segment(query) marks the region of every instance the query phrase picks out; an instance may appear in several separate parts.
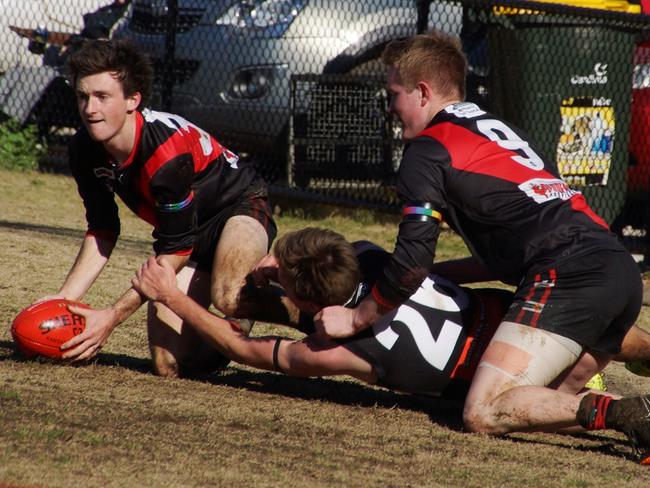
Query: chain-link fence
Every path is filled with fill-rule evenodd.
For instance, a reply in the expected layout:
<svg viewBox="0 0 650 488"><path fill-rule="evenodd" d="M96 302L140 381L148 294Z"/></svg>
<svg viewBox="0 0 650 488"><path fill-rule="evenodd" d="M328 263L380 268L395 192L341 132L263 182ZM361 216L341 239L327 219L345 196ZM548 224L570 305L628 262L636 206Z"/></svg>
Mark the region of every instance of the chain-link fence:
<svg viewBox="0 0 650 488"><path fill-rule="evenodd" d="M343 0L134 0L130 1L91 0L40 1L0 0L2 12L0 59L0 109L23 124L34 123L55 154L61 154L61 144L78 125L73 93L60 72L66 55L80 37L129 36L150 55L157 73L152 107L178 113L215 135L222 143L254 160L276 193L287 192L309 199L391 207L397 205L392 188L402 149L399 124L388 115L380 53L388 41L434 27L460 37L469 60L468 99L520 126L536 140L547 158L555 160L567 182L585 192L593 206L620 234L642 236L650 225L647 202L650 176L650 25L638 6L622 0L569 0L587 9L549 3L483 1Z"/></svg>
<svg viewBox="0 0 650 488"><path fill-rule="evenodd" d="M4 117L15 118L21 125L34 124L38 127L39 136L52 144L52 150L80 125L74 93L61 74L67 53L84 37L96 38L109 36L112 28L119 20L125 18L129 2L121 0L113 3L108 0L66 0L58 1L36 0L0 0L0 72L4 74L0 80L0 110Z"/></svg>

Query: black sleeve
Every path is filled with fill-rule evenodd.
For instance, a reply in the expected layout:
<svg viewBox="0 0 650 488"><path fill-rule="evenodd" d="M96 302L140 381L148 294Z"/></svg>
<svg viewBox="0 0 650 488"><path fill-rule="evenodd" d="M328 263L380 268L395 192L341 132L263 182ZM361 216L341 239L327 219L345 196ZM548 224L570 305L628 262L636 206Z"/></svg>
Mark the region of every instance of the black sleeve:
<svg viewBox="0 0 650 488"><path fill-rule="evenodd" d="M194 164L190 154L185 153L178 156L162 165L158 171L154 174L150 182L150 190L156 204L156 219L158 224L154 233L155 240L154 247L156 254L189 254L194 244L197 227L196 214L196 204L192 187L194 171Z"/></svg>
<svg viewBox="0 0 650 488"><path fill-rule="evenodd" d="M78 192L82 199L85 209L85 215L88 227L88 232L112 238L116 240L120 232L120 223L118 209L113 193L107 185L102 183L95 173L94 163L96 159L104 156L95 149L94 144L90 144L78 135L71 142L69 148L69 167L77 185ZM97 171L108 171L103 167Z"/></svg>
<svg viewBox="0 0 650 488"><path fill-rule="evenodd" d="M379 246L369 241L355 241L352 244L357 256L362 276L362 281L370 286L374 286L382 272L383 268L387 265L391 257L391 254Z"/></svg>
<svg viewBox="0 0 650 488"><path fill-rule="evenodd" d="M376 284L376 290L387 303L398 305L411 296L431 270L440 228L440 217L413 219L404 215L400 224L394 252ZM398 174L397 191L404 207L428 207L435 213L444 214L446 206L445 180L450 161L449 155L445 148L436 140L426 137L413 140L405 150Z"/></svg>

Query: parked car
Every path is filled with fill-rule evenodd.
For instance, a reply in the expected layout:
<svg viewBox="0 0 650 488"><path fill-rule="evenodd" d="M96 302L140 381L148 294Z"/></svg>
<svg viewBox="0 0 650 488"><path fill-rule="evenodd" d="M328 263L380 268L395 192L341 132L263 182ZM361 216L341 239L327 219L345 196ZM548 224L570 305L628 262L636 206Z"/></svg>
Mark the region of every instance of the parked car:
<svg viewBox="0 0 650 488"><path fill-rule="evenodd" d="M65 143L68 137L81 123L78 113L75 93L64 73L65 61L70 53L76 49L84 39L108 38L113 27L125 14L129 0L103 0L104 5L82 16L83 27L74 33L46 29L43 25L35 24L32 28L9 25L11 31L27 41L25 51L30 53L39 61L38 65L19 65L9 68L0 79L0 121L6 117L13 118L22 125L36 124L39 138L48 143ZM64 18L64 12L56 10Z"/></svg>
<svg viewBox="0 0 650 488"><path fill-rule="evenodd" d="M83 14L91 12L111 2L111 0L0 0L0 53L0 74L12 68L19 66L41 66L43 57L28 50L29 39L11 30L10 26L16 27L20 29L40 29L47 32L78 33L83 26Z"/></svg>
<svg viewBox="0 0 650 488"><path fill-rule="evenodd" d="M290 77L295 74L317 73L383 72L378 57L388 40L415 34L417 18L415 0L338 1L334 0L178 0L177 26L175 36L173 95L170 110L184 116L212 133L236 150L266 154L285 151L286 145L286 131L290 108ZM165 72L166 46L167 0L134 0L130 16L114 35L131 37L150 54L160 76ZM457 35L460 31L462 13L460 4L441 3L432 5L429 20L430 24ZM153 104L160 104L160 97Z"/></svg>

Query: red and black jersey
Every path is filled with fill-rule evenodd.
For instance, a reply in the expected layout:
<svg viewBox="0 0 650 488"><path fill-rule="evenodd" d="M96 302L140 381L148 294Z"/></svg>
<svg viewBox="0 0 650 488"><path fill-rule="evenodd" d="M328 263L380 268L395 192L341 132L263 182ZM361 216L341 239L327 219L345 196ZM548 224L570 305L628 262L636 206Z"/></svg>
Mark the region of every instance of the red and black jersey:
<svg viewBox="0 0 650 488"><path fill-rule="evenodd" d="M128 159L122 165L117 165L99 142L93 141L84 127L77 133L70 144L70 167L85 207L88 232L117 240L120 230L120 223L114 195L118 195L131 210L154 227L154 249L157 254L190 254L198 232L222 211L235 203L245 194L263 189L265 184L252 165L242 161L205 131L176 115L148 110L137 114L137 132L134 147Z"/></svg>
<svg viewBox="0 0 650 488"><path fill-rule="evenodd" d="M447 107L435 116L429 125L405 149L398 175L397 192L405 205L394 252L375 288L374 297L392 304L400 304L413 293L419 283L414 278L431 269L438 235L440 217L462 236L471 253L480 260L495 274L515 283L528 272L547 267L599 249L624 249L602 219L591 210L581 193L570 188L562 179L555 165L542 159L523 133L470 103L458 103Z"/></svg>
<svg viewBox="0 0 650 488"><path fill-rule="evenodd" d="M512 293L506 290L488 289L472 289L460 287L439 276L432 274L425 278L412 296L396 309L381 318L370 327L351 337L337 340L339 344L371 364L377 376L377 384L394 390L433 395L442 394L452 384L462 389L471 380L483 353L512 301ZM347 307L354 307L367 295L382 267L390 257L389 253L371 243L362 241L354 243L363 278Z"/></svg>

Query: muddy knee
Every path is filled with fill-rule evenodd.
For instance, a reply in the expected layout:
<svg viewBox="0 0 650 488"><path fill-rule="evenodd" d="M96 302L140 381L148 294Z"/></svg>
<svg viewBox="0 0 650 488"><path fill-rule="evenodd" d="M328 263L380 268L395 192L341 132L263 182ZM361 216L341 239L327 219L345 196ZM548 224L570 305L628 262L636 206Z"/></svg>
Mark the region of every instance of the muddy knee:
<svg viewBox="0 0 650 488"><path fill-rule="evenodd" d="M169 351L158 348L152 348L151 352L153 371L158 376L170 378L176 378L180 377L180 368L177 359Z"/></svg>
<svg viewBox="0 0 650 488"><path fill-rule="evenodd" d="M239 312L238 307L238 303L239 303L237 299L229 296L222 296L213 296L212 302L215 308L219 311L226 316L231 317L237 317Z"/></svg>
<svg viewBox="0 0 650 488"><path fill-rule="evenodd" d="M184 325L181 319L160 303L150 302L148 308L148 338L154 373L159 376L176 378L181 376L183 360L195 349L200 340L197 334L189 327Z"/></svg>
<svg viewBox="0 0 650 488"><path fill-rule="evenodd" d="M235 318L249 318L260 313L260 307L264 308L264 304L271 306L275 305L274 301L268 299L268 291L266 294L253 284L252 279L247 278L241 281L233 280L227 281L216 279L212 286L210 295L213 306L222 313L227 316Z"/></svg>
<svg viewBox="0 0 650 488"><path fill-rule="evenodd" d="M495 426L490 423L488 415L486 415L486 408L483 406L465 405L463 412L463 424L466 431L477 433L499 433L495 431Z"/></svg>

